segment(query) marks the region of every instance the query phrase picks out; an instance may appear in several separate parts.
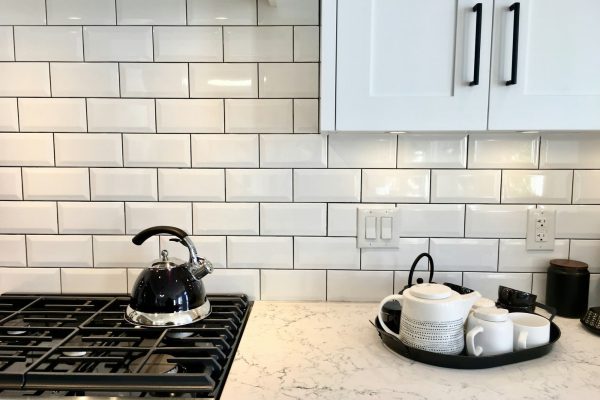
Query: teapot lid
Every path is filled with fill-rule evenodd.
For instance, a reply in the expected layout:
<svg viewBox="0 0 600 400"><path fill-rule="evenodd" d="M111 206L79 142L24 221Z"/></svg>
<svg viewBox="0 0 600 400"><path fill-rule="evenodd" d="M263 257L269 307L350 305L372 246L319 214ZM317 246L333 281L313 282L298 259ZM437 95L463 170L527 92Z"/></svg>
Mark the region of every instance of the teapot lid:
<svg viewBox="0 0 600 400"><path fill-rule="evenodd" d="M492 322L502 322L508 320L508 310L491 307L483 307L476 310L473 315L477 318L487 321Z"/></svg>
<svg viewBox="0 0 600 400"><path fill-rule="evenodd" d="M410 288L411 293L416 297L421 299L434 300L440 300L449 298L454 292L448 287L444 285L432 283L424 283L422 284L418 284Z"/></svg>
<svg viewBox="0 0 600 400"><path fill-rule="evenodd" d="M179 259L172 257L174 258L169 258L168 255L168 251L166 250L162 250L161 253L161 258L153 261L151 267L152 268L173 268L181 265L185 263L185 262Z"/></svg>

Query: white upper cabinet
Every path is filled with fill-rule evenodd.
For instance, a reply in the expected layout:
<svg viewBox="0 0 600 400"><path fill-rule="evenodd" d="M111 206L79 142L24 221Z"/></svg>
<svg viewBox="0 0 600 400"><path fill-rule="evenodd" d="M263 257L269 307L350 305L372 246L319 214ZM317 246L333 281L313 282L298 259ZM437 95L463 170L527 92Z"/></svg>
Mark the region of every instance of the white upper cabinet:
<svg viewBox="0 0 600 400"><path fill-rule="evenodd" d="M581 130L600 129L600 0L522 0L518 2L503 0L495 0L489 119L489 130ZM515 81L507 85L513 76Z"/></svg>
<svg viewBox="0 0 600 400"><path fill-rule="evenodd" d="M489 68L493 5L491 0L322 0L322 78L321 130L328 131L485 130L487 126L487 116L489 85Z"/></svg>

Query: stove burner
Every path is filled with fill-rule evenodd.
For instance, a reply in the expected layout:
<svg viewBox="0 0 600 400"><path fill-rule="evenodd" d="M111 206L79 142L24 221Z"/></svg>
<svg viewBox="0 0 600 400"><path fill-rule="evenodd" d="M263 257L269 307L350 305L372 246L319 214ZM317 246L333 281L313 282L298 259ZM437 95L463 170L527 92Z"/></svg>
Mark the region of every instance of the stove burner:
<svg viewBox="0 0 600 400"><path fill-rule="evenodd" d="M31 326L21 318L17 318L12 320L11 320L3 324L4 327L10 327L27 328ZM26 330L22 329L13 329L5 331L9 335L22 335L26 334Z"/></svg>
<svg viewBox="0 0 600 400"><path fill-rule="evenodd" d="M82 357L86 355L88 351L75 349L73 350L66 350L62 351L62 354L69 357ZM79 338L74 338L74 339L66 343L67 346L79 347L85 346L84 342Z"/></svg>
<svg viewBox="0 0 600 400"><path fill-rule="evenodd" d="M168 360L173 358L173 356L166 354L153 354L144 362L144 357L137 358L130 363L129 367L129 371L133 373L158 374L174 374L178 372L179 366L175 363L169 362ZM143 362L142 368L138 372L138 369Z"/></svg>
<svg viewBox="0 0 600 400"><path fill-rule="evenodd" d="M189 337L193 335L194 333L195 332L185 331L171 331L166 334L166 335L168 338L175 339L181 339Z"/></svg>

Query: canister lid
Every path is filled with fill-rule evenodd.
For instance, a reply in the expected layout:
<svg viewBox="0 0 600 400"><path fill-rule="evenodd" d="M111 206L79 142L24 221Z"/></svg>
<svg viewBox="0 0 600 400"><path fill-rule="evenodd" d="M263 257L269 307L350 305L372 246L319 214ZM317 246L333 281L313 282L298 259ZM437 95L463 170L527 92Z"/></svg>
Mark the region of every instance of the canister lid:
<svg viewBox="0 0 600 400"><path fill-rule="evenodd" d="M586 263L574 260L562 259L554 259L550 261L550 266L572 270L587 270L588 268L588 264Z"/></svg>

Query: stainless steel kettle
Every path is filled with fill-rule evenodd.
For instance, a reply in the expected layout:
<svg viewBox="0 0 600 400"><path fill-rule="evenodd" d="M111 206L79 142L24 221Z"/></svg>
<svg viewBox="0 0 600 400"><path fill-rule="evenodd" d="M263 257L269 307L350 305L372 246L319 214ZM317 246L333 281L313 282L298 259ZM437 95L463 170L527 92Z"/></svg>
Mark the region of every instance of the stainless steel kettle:
<svg viewBox="0 0 600 400"><path fill-rule="evenodd" d="M175 227L165 226L157 226L143 230L132 239L133 244L140 245L152 236L160 234L169 234L178 238L171 240L176 240L188 248L190 257L188 262L169 257L166 250L162 251L160 259L154 261L151 265L140 273L133 287L131 299L125 314L125 319L133 324L152 327L161 327L186 325L200 320L210 315L211 307L207 298L202 278L213 271L213 266L208 260L198 257L195 246L185 231Z"/></svg>

